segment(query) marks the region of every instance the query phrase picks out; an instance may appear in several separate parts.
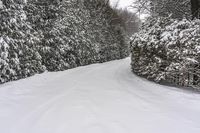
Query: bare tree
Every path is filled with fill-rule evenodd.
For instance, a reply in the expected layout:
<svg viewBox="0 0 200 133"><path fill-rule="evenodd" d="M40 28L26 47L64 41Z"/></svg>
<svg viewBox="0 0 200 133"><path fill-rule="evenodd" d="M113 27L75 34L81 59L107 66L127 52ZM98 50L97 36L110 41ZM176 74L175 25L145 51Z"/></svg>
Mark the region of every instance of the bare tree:
<svg viewBox="0 0 200 133"><path fill-rule="evenodd" d="M116 11L123 22L124 25L123 25L127 36L129 37L131 36L136 32L138 32L140 23L141 23L139 18L138 17L135 13L131 12L126 8L127 9L117 9Z"/></svg>
<svg viewBox="0 0 200 133"><path fill-rule="evenodd" d="M197 0L137 0L132 4L131 8L132 8L139 14L150 14L152 16L167 16L171 15L174 18L182 19L184 17L190 17L191 15L190 1L199 1ZM196 3L192 4L195 5L196 5ZM193 10L195 10L194 12L197 10L195 9Z"/></svg>
<svg viewBox="0 0 200 133"><path fill-rule="evenodd" d="M130 7L131 8L133 9L136 14L138 14L138 15L140 19L141 14L151 14L152 13L151 6L152 8L151 4L151 0L135 0Z"/></svg>

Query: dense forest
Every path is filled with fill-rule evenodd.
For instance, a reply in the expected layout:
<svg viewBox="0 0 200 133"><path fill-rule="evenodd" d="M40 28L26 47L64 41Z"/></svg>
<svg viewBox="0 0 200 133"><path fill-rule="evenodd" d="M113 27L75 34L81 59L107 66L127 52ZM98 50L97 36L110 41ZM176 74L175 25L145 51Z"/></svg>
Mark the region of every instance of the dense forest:
<svg viewBox="0 0 200 133"><path fill-rule="evenodd" d="M121 59L127 57L131 51L132 68L133 72L148 79L155 81L159 83L170 84L188 87L199 88L200 84L200 22L199 18L200 14L200 0L135 0L131 7L137 13L133 13L126 9L116 9L117 7L111 7L108 0L0 0L0 21L1 25L0 30L0 83L2 83L27 77L46 71L61 71L80 66L96 63L100 63L117 59ZM148 14L148 18L141 25L140 14ZM128 43L130 39L130 48Z"/></svg>
<svg viewBox="0 0 200 133"><path fill-rule="evenodd" d="M1 0L0 15L0 24L1 22L0 32L0 83L23 78L46 71L58 71L76 67L93 63L103 62L126 57L128 54L128 45L126 42L123 22L116 11L109 6L109 1L105 0L26 0Z"/></svg>

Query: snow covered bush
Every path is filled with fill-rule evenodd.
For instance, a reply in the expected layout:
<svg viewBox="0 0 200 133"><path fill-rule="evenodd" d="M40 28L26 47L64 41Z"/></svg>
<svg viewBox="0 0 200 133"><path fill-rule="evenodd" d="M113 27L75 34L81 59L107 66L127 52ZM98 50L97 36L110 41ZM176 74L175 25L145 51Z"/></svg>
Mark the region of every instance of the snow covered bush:
<svg viewBox="0 0 200 133"><path fill-rule="evenodd" d="M162 83L162 82L166 82L175 84L183 86L192 86L190 87L200 86L200 68L199 64L200 60L200 20L189 20L185 19L181 20L175 20L168 18L154 18L156 19L151 19L145 23L142 27L142 29L139 33L132 36L131 46L132 58L132 70L137 74L146 77L151 80Z"/></svg>
<svg viewBox="0 0 200 133"><path fill-rule="evenodd" d="M10 3L9 6L3 6L3 7L0 11L0 24L1 22L0 31L0 83L18 79L21 78L33 75L33 74L42 72L44 69L43 65L41 63L41 58L35 46L38 40L37 41L36 35L33 34L35 33L31 33L32 28L28 22L26 20L26 15L23 9L23 5L22 5L15 3Z"/></svg>
<svg viewBox="0 0 200 133"><path fill-rule="evenodd" d="M121 22L114 21L118 16L105 0L65 0L61 1L57 0L29 0L25 2L19 2L12 0L4 0L0 9L0 21L1 25L0 30L0 83L1 83L26 77L45 71L58 71L99 62L103 62L126 57L128 53L128 46L125 41Z"/></svg>

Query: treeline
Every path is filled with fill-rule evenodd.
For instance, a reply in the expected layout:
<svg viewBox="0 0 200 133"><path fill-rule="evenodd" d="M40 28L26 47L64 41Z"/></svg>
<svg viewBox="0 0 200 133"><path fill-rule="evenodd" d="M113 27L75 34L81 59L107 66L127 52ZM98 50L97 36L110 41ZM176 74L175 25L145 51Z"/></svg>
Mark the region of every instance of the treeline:
<svg viewBox="0 0 200 133"><path fill-rule="evenodd" d="M189 19L197 17L196 18L200 17L199 16L200 10L199 11L200 5L200 4L199 0L135 0L134 5L131 7L133 8L139 13L144 14L144 13L154 17L162 16L163 17L168 17L170 14L172 18L176 19L180 19L184 18L184 17Z"/></svg>
<svg viewBox="0 0 200 133"><path fill-rule="evenodd" d="M23 78L46 71L58 71L76 67L93 63L103 62L126 57L128 54L128 46L124 38L124 31L122 27L122 21L115 21L116 19L120 20L119 16L109 5L109 1L105 0L30 0L26 1L22 0L14 1L16 0L2 0L3 5L0 10L0 24L1 22L0 31L0 83Z"/></svg>
<svg viewBox="0 0 200 133"><path fill-rule="evenodd" d="M132 64L132 71L139 75L155 81L159 83L168 83L181 86L197 88L199 89L200 85L200 20L198 19L199 15L199 10L194 11L192 1L188 0L178 0L174 1L170 0L165 0L161 1L155 0L143 0L137 2L146 2L145 4L139 3L140 5L141 11L149 12L150 16L142 26L140 32L132 36L131 42Z"/></svg>

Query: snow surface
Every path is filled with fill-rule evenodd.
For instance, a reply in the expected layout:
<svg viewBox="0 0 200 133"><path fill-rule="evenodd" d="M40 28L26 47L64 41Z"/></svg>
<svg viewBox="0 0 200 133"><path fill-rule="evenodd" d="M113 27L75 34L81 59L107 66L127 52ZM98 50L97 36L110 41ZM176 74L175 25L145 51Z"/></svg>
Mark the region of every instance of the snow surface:
<svg viewBox="0 0 200 133"><path fill-rule="evenodd" d="M46 73L22 80L1 85L0 86L0 133L200 133L200 95L196 93L176 88L158 85L138 77L131 73L129 58L122 60L114 61L102 64L97 64L73 69L62 72Z"/></svg>
<svg viewBox="0 0 200 133"><path fill-rule="evenodd" d="M3 4L1 0L0 1L0 9L4 8L3 7Z"/></svg>

